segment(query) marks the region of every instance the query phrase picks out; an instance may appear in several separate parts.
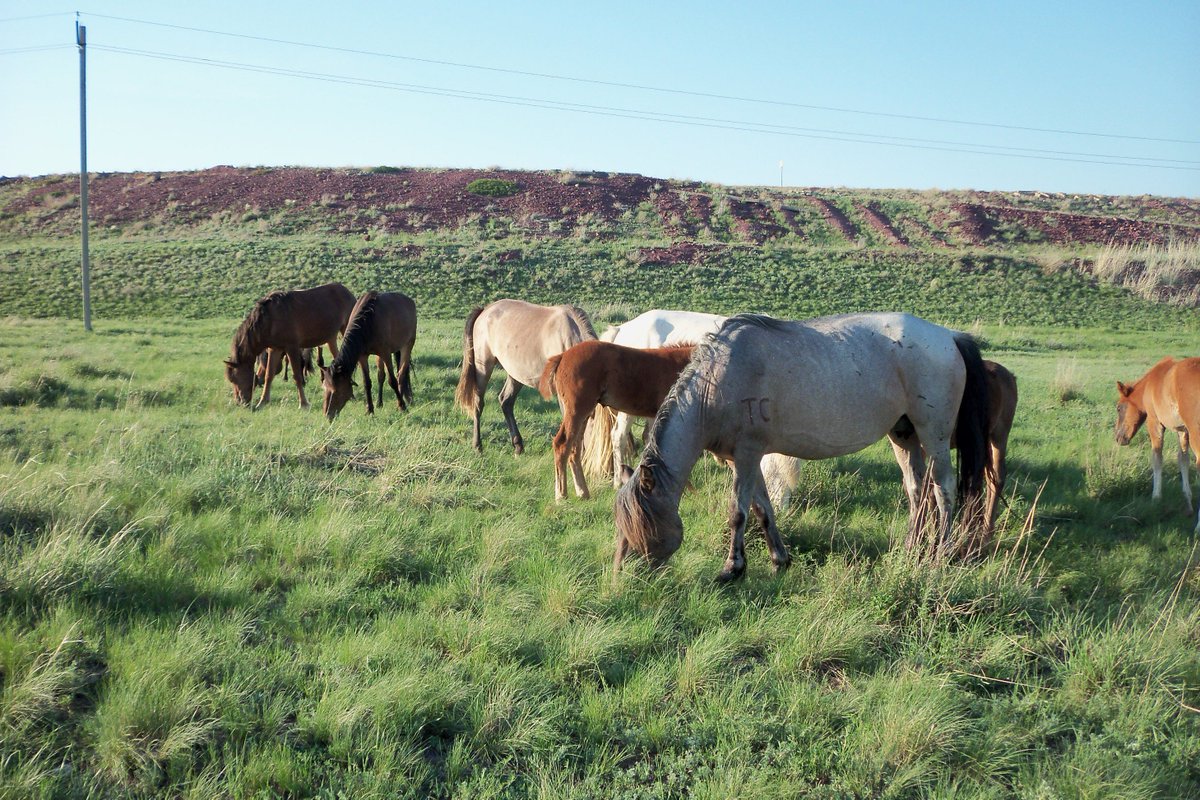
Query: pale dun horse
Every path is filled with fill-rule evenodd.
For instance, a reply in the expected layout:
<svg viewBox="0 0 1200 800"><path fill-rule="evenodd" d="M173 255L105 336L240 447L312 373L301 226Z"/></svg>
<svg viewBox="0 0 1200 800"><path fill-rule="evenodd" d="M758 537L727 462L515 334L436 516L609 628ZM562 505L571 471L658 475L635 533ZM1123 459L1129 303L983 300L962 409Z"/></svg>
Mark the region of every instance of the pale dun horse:
<svg viewBox="0 0 1200 800"><path fill-rule="evenodd" d="M716 331L728 318L720 315L696 311L652 309L618 325L610 326L600 336L601 340L628 347L643 349L669 347L700 342L707 335ZM621 468L633 462L635 444L630 430L635 415L598 406L585 434L583 468L589 478L602 479L611 478L614 488L619 488L624 482ZM769 496L777 511L782 511L787 505L799 479L801 461L790 457L768 452L762 459L761 466Z"/></svg>
<svg viewBox="0 0 1200 800"><path fill-rule="evenodd" d="M764 452L777 452L807 460L853 454L887 435L902 471L910 509L909 549L923 545L923 485L929 472L937 513L934 555L953 553L951 531L957 488L964 502L978 502L985 467L988 391L982 359L973 338L905 313L853 314L792 323L758 315L737 315L699 345L658 414L638 469L617 494L614 509L617 536L614 569L618 571L630 548L662 565L679 547L684 533L678 505L690 471L705 449L734 463L734 480L729 553L718 581L738 579L745 571L744 534L749 513L755 513L764 531L771 559L777 569L787 568L791 559L779 532L758 464ZM956 434L960 458L957 478L949 455L951 437Z"/></svg>
<svg viewBox="0 0 1200 800"><path fill-rule="evenodd" d="M573 305L541 306L514 299L501 299L487 306L474 309L467 318L464 331L463 361L456 393L456 404L473 417L473 447L482 453L481 418L485 391L493 370L498 363L508 374L498 398L510 435L515 454L523 453L524 446L513 412L516 397L524 386L537 386L548 359L583 341L597 339L591 321L583 310Z"/></svg>
<svg viewBox="0 0 1200 800"><path fill-rule="evenodd" d="M1193 500L1188 467L1188 452L1200 435L1200 358L1174 359L1166 356L1135 383L1128 385L1117 381L1118 397L1115 436L1118 445L1128 445L1141 426L1145 425L1150 440L1152 456L1152 499L1160 500L1162 496L1163 444L1164 432L1169 429L1177 433L1179 444L1177 462L1181 478L1182 489L1189 515L1193 512ZM1200 513L1193 533L1200 534ZM1200 449L1196 453L1197 464L1200 469Z"/></svg>

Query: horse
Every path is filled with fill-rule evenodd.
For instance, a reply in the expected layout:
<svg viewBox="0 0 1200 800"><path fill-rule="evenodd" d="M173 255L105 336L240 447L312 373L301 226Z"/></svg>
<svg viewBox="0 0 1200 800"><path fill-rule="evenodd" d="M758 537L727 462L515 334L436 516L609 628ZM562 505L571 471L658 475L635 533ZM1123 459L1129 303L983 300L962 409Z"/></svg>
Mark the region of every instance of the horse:
<svg viewBox="0 0 1200 800"><path fill-rule="evenodd" d="M663 565L682 543L683 525L677 508L689 472L705 449L735 464L729 553L717 581L738 579L745 571L744 536L748 513L754 512L764 530L771 559L777 570L786 569L791 559L777 528L772 506L764 488L759 463L764 452L776 452L802 459L824 459L856 452L887 435L902 471L910 510L908 549L916 548L924 523L922 492L928 456L938 517L934 554L949 553L956 484L963 502L975 501L982 485L988 400L985 372L977 344L970 336L903 313L862 313L793 322L749 314L734 316L700 344L656 415L649 442L636 471L618 492L613 506L617 535L614 572L633 548L655 565ZM957 479L950 459L950 437L956 432L960 455Z"/></svg>
<svg viewBox="0 0 1200 800"><path fill-rule="evenodd" d="M964 555L979 554L992 538L999 505L1007 477L1006 453L1008 440L1013 424L1018 398L1016 377L1006 368L997 362L984 359L988 394L987 459L984 472L986 499L984 506L964 510L967 515L965 526L974 532L973 540L966 543L962 550ZM761 466L769 497L777 512L788 503L800 480L799 460L769 455L764 457ZM956 436L951 437L951 448L957 448Z"/></svg>
<svg viewBox="0 0 1200 800"><path fill-rule="evenodd" d="M473 417L473 448L482 453L480 424L484 393L495 366L499 364L508 374L498 399L507 424L515 455L523 454L524 446L513 412L516 397L525 385L534 386L539 382L547 359L583 341L597 339L591 321L583 310L573 305L541 306L514 299L503 299L472 310L465 323L462 367L456 391L457 405Z"/></svg>
<svg viewBox="0 0 1200 800"><path fill-rule="evenodd" d="M395 393L400 410L405 411L413 399L411 380L411 357L417 331L417 314L414 300L400 292L379 292L369 291L360 297L352 310L340 352L329 367L320 367L324 395L323 412L331 423L353 394L352 377L356 363L361 367L367 413L373 414L368 356L376 355L378 360L379 404L382 405L382 386L385 366L388 384ZM395 373L390 361L395 358Z"/></svg>
<svg viewBox="0 0 1200 800"><path fill-rule="evenodd" d="M691 356L693 346L689 344L653 349L632 348L591 339L548 359L538 384L541 395L548 400L558 395L564 418L553 440L555 471L555 497L559 502L566 496L566 466L570 460L577 497L588 498L589 492L579 461L585 426L598 405L629 415L653 419L666 395Z"/></svg>
<svg viewBox="0 0 1200 800"><path fill-rule="evenodd" d="M232 341L230 358L224 361L226 378L233 387L235 400L242 405L249 405L253 394L255 361L263 351L270 349L269 361L264 376L263 392L254 409L260 408L269 402L272 377L278 372L280 360L285 353L293 364L301 363L301 349L321 345L328 346L332 355L337 356L337 337L345 328L354 303L354 296L341 283L330 283L312 289L274 292L258 300L235 333ZM304 392L303 370L294 370L293 374L299 395L301 409L310 407Z"/></svg>
<svg viewBox="0 0 1200 800"><path fill-rule="evenodd" d="M1115 441L1122 446L1128 445L1143 423L1150 438L1152 458L1152 499L1158 501L1162 498L1163 440L1164 431L1169 429L1177 432L1179 443L1178 463L1183 492L1189 515L1193 509L1192 495L1187 457L1193 441L1200 437L1200 358L1186 358L1178 360L1166 356L1131 386L1117 381L1118 396ZM1193 533L1200 534L1200 513ZM1200 469L1200 451L1196 451L1197 465Z"/></svg>
<svg viewBox="0 0 1200 800"><path fill-rule="evenodd" d="M728 318L720 315L701 312L653 309L617 326L609 326L599 339L630 347L651 348L698 342L706 335L717 330ZM630 431L633 417L626 413L597 409L585 434L583 448L585 455L582 462L585 474L592 477L605 478L611 474L614 489L622 486L622 467L632 461L634 443ZM768 494L777 511L784 510L798 481L800 462L790 457L768 452L760 463L768 490Z"/></svg>

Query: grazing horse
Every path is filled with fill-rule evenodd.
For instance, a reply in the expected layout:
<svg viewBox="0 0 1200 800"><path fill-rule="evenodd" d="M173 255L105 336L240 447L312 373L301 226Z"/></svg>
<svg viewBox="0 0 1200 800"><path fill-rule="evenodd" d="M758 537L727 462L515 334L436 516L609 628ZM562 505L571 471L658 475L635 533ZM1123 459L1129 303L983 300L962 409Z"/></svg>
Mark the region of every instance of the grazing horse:
<svg viewBox="0 0 1200 800"><path fill-rule="evenodd" d="M802 459L823 459L856 452L887 435L902 471L910 508L908 547L916 547L923 526L922 491L928 456L938 517L935 553L949 553L956 484L965 502L978 496L983 478L988 395L982 359L973 339L906 313L850 314L792 323L758 315L736 315L699 345L657 414L649 442L634 476L618 491L613 510L617 529L616 570L631 547L658 565L665 562L682 543L683 525L677 509L689 472L705 449L734 463L734 494L729 555L717 580L728 581L744 574L744 533L749 512L755 513L764 530L775 568L787 568L791 558L780 536L758 464L764 452L776 452ZM956 429L960 454L958 480L951 463L950 440Z"/></svg>
<svg viewBox="0 0 1200 800"><path fill-rule="evenodd" d="M476 451L483 452L480 425L484 394L492 372L498 363L509 374L499 394L499 402L508 427L514 451L518 455L523 452L523 443L513 412L516 397L523 387L537 385L548 359L583 341L597 339L590 320L582 309L571 305L541 306L514 299L501 299L487 306L474 309L467 318L464 333L463 361L455 398L459 407L473 416L473 445Z"/></svg>
<svg viewBox="0 0 1200 800"><path fill-rule="evenodd" d="M382 383L385 366L388 384L396 395L399 409L405 410L414 397L410 378L412 350L416 339L417 315L414 300L399 292L371 292L362 295L353 308L342 343L342 348L330 367L320 367L321 379L324 392L323 411L328 420L332 421L352 396L352 377L355 366L359 365L362 371L367 412L373 415L368 357L375 354L379 362L379 402L382 406ZM391 360L395 356L395 373Z"/></svg>
<svg viewBox="0 0 1200 800"><path fill-rule="evenodd" d="M242 405L250 405L255 379L255 362L260 354L270 349L262 394L255 408L260 408L270 401L271 382L285 353L293 364L301 363L301 349L327 345L332 355L337 356L337 336L344 330L354 303L354 296L341 283L330 283L312 289L270 293L259 300L241 324L233 337L230 358L225 361L225 375L233 388L236 401ZM310 406L304 392L303 370L294 370L293 374L299 394L301 409Z"/></svg>
<svg viewBox="0 0 1200 800"><path fill-rule="evenodd" d="M1126 446L1144 423L1150 439L1152 454L1152 499L1159 500L1162 495L1162 451L1164 430L1170 429L1177 433L1179 441L1178 465L1180 472L1183 492L1189 514L1193 507L1187 456L1192 442L1200 438L1200 358L1174 359L1166 356L1131 386L1117 381L1118 397L1115 436L1118 445ZM1200 534L1200 513L1194 532ZM1196 451L1197 463L1200 468L1200 451Z"/></svg>
<svg viewBox="0 0 1200 800"><path fill-rule="evenodd" d="M555 500L564 500L566 493L566 466L570 460L576 494L581 498L590 497L580 464L580 452L586 424L598 405L638 417L653 418L679 374L690 359L693 347L689 344L657 349L638 349L595 340L580 343L548 359L538 385L541 395L549 401L557 393L563 412L563 420L553 440L555 463Z"/></svg>
<svg viewBox="0 0 1200 800"><path fill-rule="evenodd" d="M699 342L708 334L717 330L727 320L725 316L700 312L655 309L643 313L628 321L606 329L599 338L616 344L644 349ZM615 413L598 409L585 433L583 466L586 474L593 477L612 477L614 489L623 485L622 467L632 462L634 442L630 434L632 415L622 412ZM798 480L801 462L788 456L768 452L763 458L760 465L768 488L768 494L778 512L784 509Z"/></svg>

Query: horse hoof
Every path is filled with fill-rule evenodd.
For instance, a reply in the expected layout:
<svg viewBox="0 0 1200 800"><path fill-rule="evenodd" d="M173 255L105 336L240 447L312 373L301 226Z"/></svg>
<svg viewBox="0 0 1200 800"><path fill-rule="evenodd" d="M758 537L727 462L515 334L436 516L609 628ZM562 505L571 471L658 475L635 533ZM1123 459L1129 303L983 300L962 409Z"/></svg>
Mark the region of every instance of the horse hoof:
<svg viewBox="0 0 1200 800"><path fill-rule="evenodd" d="M790 555L783 560L779 561L773 561L774 570L777 575L784 572L791 566L792 560Z"/></svg>
<svg viewBox="0 0 1200 800"><path fill-rule="evenodd" d="M518 456L523 454L524 450L523 444L519 443L514 443L514 455Z"/></svg>
<svg viewBox="0 0 1200 800"><path fill-rule="evenodd" d="M744 575L744 567L740 570L727 569L718 574L715 581L718 585L723 585L728 584L740 578Z"/></svg>

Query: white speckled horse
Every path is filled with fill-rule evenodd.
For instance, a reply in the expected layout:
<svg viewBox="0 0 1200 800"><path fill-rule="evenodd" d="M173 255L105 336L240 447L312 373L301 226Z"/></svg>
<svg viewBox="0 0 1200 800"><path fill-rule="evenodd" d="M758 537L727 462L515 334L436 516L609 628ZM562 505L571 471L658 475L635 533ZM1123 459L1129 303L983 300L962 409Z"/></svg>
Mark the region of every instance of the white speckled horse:
<svg viewBox="0 0 1200 800"><path fill-rule="evenodd" d="M923 527L923 486L928 458L937 513L935 553L950 554L956 484L965 502L976 502L983 486L988 418L988 384L978 347L972 338L904 313L848 314L793 323L757 315L734 316L701 343L660 409L638 469L617 493L614 509L617 537L615 570L631 548L661 565L679 548L684 532L678 504L692 466L706 449L735 465L729 554L718 580L729 581L744 574L744 533L748 516L753 511L764 529L772 562L781 570L791 562L779 533L758 462L767 451L805 459L823 459L857 452L887 435L902 471L910 508L909 548L917 547ZM950 458L951 436L956 436L960 457L957 478Z"/></svg>

